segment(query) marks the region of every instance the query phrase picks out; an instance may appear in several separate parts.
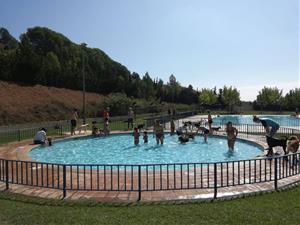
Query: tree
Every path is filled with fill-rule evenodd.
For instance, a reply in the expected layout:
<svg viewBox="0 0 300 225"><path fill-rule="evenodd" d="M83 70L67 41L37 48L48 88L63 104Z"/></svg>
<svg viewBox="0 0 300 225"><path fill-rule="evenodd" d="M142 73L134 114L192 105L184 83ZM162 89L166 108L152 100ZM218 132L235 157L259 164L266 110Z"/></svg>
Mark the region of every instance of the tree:
<svg viewBox="0 0 300 225"><path fill-rule="evenodd" d="M264 87L261 91L260 89L258 96L257 94L256 103L257 105L261 106L261 109L270 110L277 110L281 109L283 102L282 90L280 90L276 87Z"/></svg>
<svg viewBox="0 0 300 225"><path fill-rule="evenodd" d="M284 105L286 109L293 110L300 109L300 88L295 88L295 89L288 91L290 92L286 94L284 100Z"/></svg>
<svg viewBox="0 0 300 225"><path fill-rule="evenodd" d="M197 93L192 86L187 87L182 87L173 74L171 75L168 83L164 84L162 80L153 80L148 72L141 79L138 73L132 73L123 65L113 60L104 52L99 49L84 47L73 42L63 35L44 27L28 28L26 32L20 35L20 42L13 38L6 29L0 27L0 79L23 84L33 85L37 84L78 90L82 89L82 69L84 59L84 64L86 91L100 93L100 94L121 93L125 94L130 97L150 99L157 99L177 103L182 103L193 104L198 102L198 97Z"/></svg>
<svg viewBox="0 0 300 225"><path fill-rule="evenodd" d="M217 103L217 97L214 92L214 90L206 88L204 88L200 91L199 96L199 100L200 104L205 105L211 106Z"/></svg>
<svg viewBox="0 0 300 225"><path fill-rule="evenodd" d="M223 91L224 102L225 106L227 106L229 111L232 112L233 112L233 107L240 104L240 94L238 90L234 87L230 86L230 87L225 86L224 85L222 93Z"/></svg>

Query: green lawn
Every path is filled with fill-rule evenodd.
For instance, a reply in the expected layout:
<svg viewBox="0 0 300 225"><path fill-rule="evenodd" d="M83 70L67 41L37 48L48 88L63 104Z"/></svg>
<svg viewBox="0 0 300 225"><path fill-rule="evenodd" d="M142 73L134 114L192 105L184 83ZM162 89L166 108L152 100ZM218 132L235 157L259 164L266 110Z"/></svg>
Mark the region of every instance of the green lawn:
<svg viewBox="0 0 300 225"><path fill-rule="evenodd" d="M182 224L265 224L290 224L294 225L299 224L300 218L300 186L291 190L241 199L227 201L184 203L186 204L164 203L143 203L139 205L120 206L95 203L68 202L56 200L47 200L35 198L31 198L18 195L4 193L0 193L0 224L105 224Z"/></svg>

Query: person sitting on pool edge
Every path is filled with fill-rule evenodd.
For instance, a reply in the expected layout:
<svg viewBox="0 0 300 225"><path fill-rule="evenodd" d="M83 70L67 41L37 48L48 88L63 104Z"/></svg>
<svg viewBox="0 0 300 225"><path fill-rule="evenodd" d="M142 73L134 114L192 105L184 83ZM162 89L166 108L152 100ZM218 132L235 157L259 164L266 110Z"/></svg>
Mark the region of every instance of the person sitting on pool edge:
<svg viewBox="0 0 300 225"><path fill-rule="evenodd" d="M155 122L154 129L154 133L156 138L157 146L160 142L161 145L163 145L164 139L164 129L162 125L161 125L159 120L156 120Z"/></svg>
<svg viewBox="0 0 300 225"><path fill-rule="evenodd" d="M280 127L278 123L273 120L269 118L260 118L254 115L253 118L253 122L257 123L261 123L265 129L266 131L266 135L270 136L268 137L273 137L279 128Z"/></svg>
<svg viewBox="0 0 300 225"><path fill-rule="evenodd" d="M46 135L47 130L45 128L41 128L36 134L33 141L35 143L33 144L38 144L45 145L48 140L48 143L50 147L52 144L52 139L50 138L47 139L47 133Z"/></svg>
<svg viewBox="0 0 300 225"><path fill-rule="evenodd" d="M232 122L228 122L225 130L227 135L228 145L229 150L233 151L234 149L235 142L238 134L238 130L236 128L232 126Z"/></svg>

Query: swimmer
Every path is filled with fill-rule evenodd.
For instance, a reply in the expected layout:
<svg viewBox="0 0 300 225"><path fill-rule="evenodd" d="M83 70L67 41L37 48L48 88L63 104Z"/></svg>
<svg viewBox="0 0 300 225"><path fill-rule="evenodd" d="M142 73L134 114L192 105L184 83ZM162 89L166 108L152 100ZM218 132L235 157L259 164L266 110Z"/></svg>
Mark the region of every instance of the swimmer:
<svg viewBox="0 0 300 225"><path fill-rule="evenodd" d="M143 139L145 144L148 143L148 135L147 131L144 131L143 134Z"/></svg>
<svg viewBox="0 0 300 225"><path fill-rule="evenodd" d="M164 129L162 125L160 124L159 120L156 120L155 122L154 129L154 133L156 138L157 146L160 142L161 145L163 145L164 139Z"/></svg>
<svg viewBox="0 0 300 225"><path fill-rule="evenodd" d="M210 133L208 128L204 127L199 127L199 130L201 130L203 134L204 138L204 142L207 143L207 139L209 134Z"/></svg>
<svg viewBox="0 0 300 225"><path fill-rule="evenodd" d="M234 149L234 147L237 135L238 135L238 130L234 127L232 126L232 122L228 122L226 128L227 137L229 150L233 151Z"/></svg>
<svg viewBox="0 0 300 225"><path fill-rule="evenodd" d="M140 137L139 131L137 127L135 127L134 130L133 134L134 138L134 144L137 145L139 144L139 135Z"/></svg>

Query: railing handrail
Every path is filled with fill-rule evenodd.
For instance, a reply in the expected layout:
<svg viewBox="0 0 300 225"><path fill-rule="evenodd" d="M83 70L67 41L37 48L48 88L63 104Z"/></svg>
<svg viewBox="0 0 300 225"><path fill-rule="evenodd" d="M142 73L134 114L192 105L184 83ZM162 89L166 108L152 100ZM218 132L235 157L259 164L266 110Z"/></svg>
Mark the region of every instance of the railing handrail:
<svg viewBox="0 0 300 225"><path fill-rule="evenodd" d="M284 155L277 155L270 157L255 158L238 160L223 161L209 162L196 162L176 163L167 163L139 164L80 164L82 163L77 164L71 163L72 164L66 163L55 163L39 161L19 160L0 158L0 160L5 161L20 163L26 163L50 165L56 166L81 167L95 167L97 166L102 167L106 166L107 167L137 167L141 166L142 167L168 166L172 166L199 165L211 165L225 163L230 163L247 162L252 161L263 160L284 159L290 156L296 155L300 155L300 151L295 153L291 153Z"/></svg>

